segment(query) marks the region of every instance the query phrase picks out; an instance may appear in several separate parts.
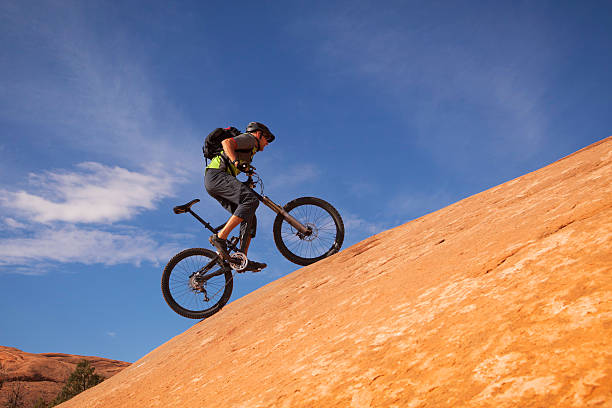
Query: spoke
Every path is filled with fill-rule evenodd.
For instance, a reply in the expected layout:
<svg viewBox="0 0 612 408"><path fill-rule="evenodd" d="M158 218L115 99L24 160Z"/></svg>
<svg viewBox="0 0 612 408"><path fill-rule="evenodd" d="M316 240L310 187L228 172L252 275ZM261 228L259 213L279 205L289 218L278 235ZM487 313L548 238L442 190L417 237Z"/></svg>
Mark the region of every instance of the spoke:
<svg viewBox="0 0 612 408"><path fill-rule="evenodd" d="M300 221L303 224L313 228L313 235L309 237L300 238L296 231L291 225L286 222L281 223L281 238L289 250L298 256L311 259L320 257L332 249L336 241L337 227L333 218L327 211L315 205L304 205L294 208L291 212L293 217Z"/></svg>
<svg viewBox="0 0 612 408"><path fill-rule="evenodd" d="M225 274L221 274L213 277L203 282L203 287L206 291L209 301L204 301L204 293L198 290L193 289L190 284L190 277L195 273L201 271L210 263L211 259L205 256L197 255L193 255L183 259L174 267L168 283L172 298L183 308L194 311L204 311L213 305L217 304L225 290L226 285Z"/></svg>

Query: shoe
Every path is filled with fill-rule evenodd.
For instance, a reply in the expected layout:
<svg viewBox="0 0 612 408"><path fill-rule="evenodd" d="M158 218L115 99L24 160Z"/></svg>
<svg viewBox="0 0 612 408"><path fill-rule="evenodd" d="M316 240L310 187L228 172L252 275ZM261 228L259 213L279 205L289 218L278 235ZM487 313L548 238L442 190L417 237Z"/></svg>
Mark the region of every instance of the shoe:
<svg viewBox="0 0 612 408"><path fill-rule="evenodd" d="M218 237L216 233L209 237L209 242L217 249L217 253L225 260L229 260L230 256L227 249L227 241Z"/></svg>
<svg viewBox="0 0 612 408"><path fill-rule="evenodd" d="M246 267L243 271L249 271L258 272L267 267L267 264L263 263L261 263L249 260Z"/></svg>

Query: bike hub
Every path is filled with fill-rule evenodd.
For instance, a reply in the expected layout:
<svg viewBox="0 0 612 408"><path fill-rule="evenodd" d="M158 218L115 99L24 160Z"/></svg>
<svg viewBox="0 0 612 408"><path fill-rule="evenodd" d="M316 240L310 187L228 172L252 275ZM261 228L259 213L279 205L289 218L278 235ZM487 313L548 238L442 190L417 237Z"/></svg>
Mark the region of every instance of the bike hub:
<svg viewBox="0 0 612 408"><path fill-rule="evenodd" d="M203 290L203 283L199 274L195 273L190 276L189 281L189 285L191 289L195 291L202 292Z"/></svg>
<svg viewBox="0 0 612 408"><path fill-rule="evenodd" d="M318 236L318 230L315 224L309 223L304 224L308 231L304 234L297 232L297 236L302 240L307 240L305 241L311 242L315 240Z"/></svg>

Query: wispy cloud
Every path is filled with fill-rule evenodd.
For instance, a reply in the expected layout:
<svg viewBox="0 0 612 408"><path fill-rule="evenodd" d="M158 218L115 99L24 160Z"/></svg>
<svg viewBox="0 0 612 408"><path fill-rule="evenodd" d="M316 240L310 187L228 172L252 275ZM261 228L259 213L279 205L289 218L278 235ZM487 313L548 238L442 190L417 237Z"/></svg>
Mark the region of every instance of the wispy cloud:
<svg viewBox="0 0 612 408"><path fill-rule="evenodd" d="M281 171L274 175L272 181L266 184L266 188L269 188L273 190L282 189L290 189L306 182L314 183L321 174L320 170L315 165L309 164L298 164L296 165L284 167Z"/></svg>
<svg viewBox="0 0 612 408"><path fill-rule="evenodd" d="M0 66L0 90L0 118L11 122L44 127L44 133L34 132L23 137L53 139L56 143L69 145L72 149L91 154L102 154L127 166L142 165L151 161L180 163L186 168L199 169L199 156L189 154L188 143L197 140L196 132L177 107L168 100L161 85L153 79L155 75L143 51L135 48L125 30L105 32L101 35L91 27L92 23L98 23L85 4L71 1L61 6L43 2L37 8L26 3L0 6L0 36L12 39L6 51L7 57ZM15 67L31 67L26 71ZM35 149L37 144L33 140L31 144Z"/></svg>
<svg viewBox="0 0 612 408"><path fill-rule="evenodd" d="M27 225L9 217L5 217L3 220L6 226L10 228L11 229L22 229L27 228Z"/></svg>
<svg viewBox="0 0 612 408"><path fill-rule="evenodd" d="M458 198L443 189L435 192L429 193L420 192L404 193L397 194L389 201L387 212L389 215L401 216L405 223L411 219L417 218L440 209L455 202Z"/></svg>
<svg viewBox="0 0 612 408"><path fill-rule="evenodd" d="M343 221L345 228L345 230L353 234L370 236L378 233L389 227L382 222L374 222L370 220L365 219L354 214L346 212L348 213L343 214Z"/></svg>
<svg viewBox="0 0 612 408"><path fill-rule="evenodd" d="M57 171L30 175L29 190L1 191L0 207L6 212L13 213L13 217L4 217L5 230L13 237L0 239L0 270L24 274L43 274L59 263L101 264L108 265L127 263L139 265L143 262L162 263L177 249L173 244L159 244L154 235L146 230L117 223L129 220L143 211L153 210L160 200L171 195L176 184L181 180L169 175L159 166L152 166L140 172L118 167L110 167L97 163L90 162L80 164L72 171Z"/></svg>
<svg viewBox="0 0 612 408"><path fill-rule="evenodd" d="M309 32L322 33L317 62L341 71L341 77L352 76L376 84L377 93L386 94L389 108L396 110L415 131L420 145L438 155L450 166L454 160L461 166L472 155L475 146L484 148L498 156L512 156L524 159L540 146L548 125L544 97L548 86L546 72L559 61L554 45L547 42L546 26L537 21L522 21L520 25L507 24L512 20L496 18L503 10L482 10L480 16L446 5L426 8L437 17L419 19L420 8L405 4L401 13L393 13L373 2L364 1L317 18ZM487 29L479 28L483 15L487 17ZM466 117L478 117L479 121L465 122Z"/></svg>
<svg viewBox="0 0 612 408"><path fill-rule="evenodd" d="M0 239L0 271L33 274L42 274L53 268L53 264L60 263L78 263L88 265L98 264L113 265L128 263L139 265L143 262L150 262L156 264L166 261L176 249L172 244L161 245L146 231L138 229L126 229L122 231L107 231L96 229L79 228L72 226L43 228L37 231L30 237Z"/></svg>
<svg viewBox="0 0 612 408"><path fill-rule="evenodd" d="M180 185L189 181L188 175L201 171L201 156L194 153L193 142L199 139L190 123L166 96L163 84L158 81L147 52L135 46L126 27L101 33L97 29L106 17L96 12L105 10L70 0L59 5L54 2L41 2L34 5L27 2L0 2L0 38L7 39L0 69L0 120L15 126L11 127L17 134L0 131L0 153L22 144L35 153L51 145L59 155L53 159L66 161L64 169L32 173L27 183L11 180L12 186L0 186L0 270L28 274L42 273L63 263L100 264L107 265L165 261L174 249L159 243L157 235L142 228L126 225L138 215L155 209L161 200L174 194ZM44 166L44 160L34 165ZM46 152L39 157L49 157Z"/></svg>
<svg viewBox="0 0 612 408"><path fill-rule="evenodd" d="M110 167L97 163L90 162L77 165L76 171L48 172L41 175L30 174L30 185L36 191L30 192L22 190L14 192L3 190L0 204L7 209L13 210L16 214L25 215L34 221L44 223L59 221L78 223L110 223L130 218L142 210L154 208L154 203L172 194L173 186L179 179L166 173L159 167L151 167L147 173L132 171L119 167ZM13 220L6 223L10 226L19 227L18 223Z"/></svg>

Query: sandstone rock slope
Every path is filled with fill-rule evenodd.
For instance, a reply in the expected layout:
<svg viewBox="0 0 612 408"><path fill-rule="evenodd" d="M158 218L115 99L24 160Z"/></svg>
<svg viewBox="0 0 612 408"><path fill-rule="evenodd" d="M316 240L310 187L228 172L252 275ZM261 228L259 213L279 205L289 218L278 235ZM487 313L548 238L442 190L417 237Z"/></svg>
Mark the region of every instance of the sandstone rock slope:
<svg viewBox="0 0 612 408"><path fill-rule="evenodd" d="M109 378L131 364L125 362L97 357L82 356L54 353L33 354L24 352L15 348L0 346L0 378L5 382L0 391L0 406L4 407L11 392L18 387L23 395L23 407L31 407L40 398L48 402L54 399L65 384L69 376L75 369L78 363L84 359L89 361L96 373Z"/></svg>
<svg viewBox="0 0 612 408"><path fill-rule="evenodd" d="M71 400L62 407L519 407L557 407L612 406L612 138L608 138L555 163L363 241L330 258L290 274L233 303L152 352L112 378Z"/></svg>

